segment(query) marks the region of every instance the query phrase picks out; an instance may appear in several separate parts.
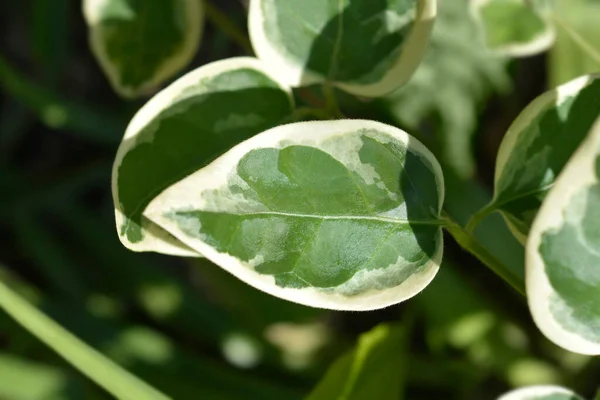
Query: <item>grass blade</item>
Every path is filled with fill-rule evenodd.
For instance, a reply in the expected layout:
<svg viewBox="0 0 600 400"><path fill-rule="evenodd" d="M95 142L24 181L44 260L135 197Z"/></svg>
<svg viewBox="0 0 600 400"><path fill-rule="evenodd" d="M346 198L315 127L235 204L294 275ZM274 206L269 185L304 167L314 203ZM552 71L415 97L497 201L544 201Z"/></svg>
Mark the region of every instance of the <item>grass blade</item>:
<svg viewBox="0 0 600 400"><path fill-rule="evenodd" d="M7 285L0 281L0 306L22 326L55 351L83 373L118 399L129 400L166 400L168 397L152 388L87 345L30 304L10 289Z"/></svg>

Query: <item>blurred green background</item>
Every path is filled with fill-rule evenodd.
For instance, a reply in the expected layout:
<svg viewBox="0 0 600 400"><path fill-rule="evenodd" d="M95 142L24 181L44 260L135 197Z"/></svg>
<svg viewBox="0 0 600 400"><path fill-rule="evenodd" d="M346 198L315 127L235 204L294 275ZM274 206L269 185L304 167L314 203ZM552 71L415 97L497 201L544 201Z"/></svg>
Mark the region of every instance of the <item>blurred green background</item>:
<svg viewBox="0 0 600 400"><path fill-rule="evenodd" d="M384 322L404 327L409 333L403 350L391 356L405 366L397 371L404 399L492 399L513 387L543 383L562 384L590 398L600 382L600 361L588 357L571 354L549 343L535 328L522 298L446 237L446 258L438 277L424 292L405 303L376 312L356 313L315 310L276 299L244 284L207 261L129 252L120 244L115 231L110 185L111 163L128 121L147 99L124 101L114 94L89 49L79 0L3 0L0 5L0 230L0 278L73 333L144 380L175 399L301 399L309 393L335 359L351 349L359 335ZM545 55L510 62L491 56L482 48L479 32L468 15L466 0L443 0L426 60L408 85L390 97L368 103L339 93L342 108L348 117L374 119L400 126L418 137L443 160L447 184L447 211L462 223L490 198L495 153L505 131L522 108L547 87L548 61ZM0 400L102 399L111 397L24 330L5 314L0 312ZM508 232L501 218L492 216L477 231L478 239L519 274L523 274L523 249ZM208 19L200 50L187 71L214 60L244 54L244 50ZM237 26L245 27L246 4L236 0L212 0Z"/></svg>

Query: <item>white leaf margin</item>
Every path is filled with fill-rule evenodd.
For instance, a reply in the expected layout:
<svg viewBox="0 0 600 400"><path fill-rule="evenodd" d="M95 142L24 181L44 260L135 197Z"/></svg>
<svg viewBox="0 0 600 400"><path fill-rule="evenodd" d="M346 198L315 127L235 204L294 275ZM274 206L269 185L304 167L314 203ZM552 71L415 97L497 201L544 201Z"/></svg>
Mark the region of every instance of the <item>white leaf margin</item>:
<svg viewBox="0 0 600 400"><path fill-rule="evenodd" d="M349 93L360 96L371 97L379 97L390 93L408 81L420 64L426 52L437 11L437 0L419 0L413 28L396 62L378 82L371 84L357 84L337 82L336 81L330 83ZM305 86L327 81L327 77L305 70L303 66L287 58L271 44L264 30L264 16L262 12L262 0L250 0L248 21L250 38L254 50L258 58L272 65L278 72L282 81L293 87Z"/></svg>
<svg viewBox="0 0 600 400"><path fill-rule="evenodd" d="M198 253L176 240L169 234L152 222L144 218L142 220L142 231L146 234L142 242L134 243L128 241L126 237L121 235L121 228L125 220L125 216L120 205L118 186L119 169L126 154L137 146L136 136L163 111L172 105L175 99L179 98L183 93L191 87L198 86L200 80L217 76L226 72L246 68L253 69L269 77L273 82L278 84L280 89L287 94L292 105L294 104L291 88L277 80L271 69L256 58L250 57L235 57L207 64L189 72L171 84L153 97L134 115L127 128L116 155L112 170L112 179L111 183L113 200L115 207L115 220L121 243L130 250L139 252L152 251L170 255L199 257ZM198 95L197 91L191 95Z"/></svg>
<svg viewBox="0 0 600 400"><path fill-rule="evenodd" d="M486 45L491 52L501 56L516 57L526 57L538 54L551 48L556 40L556 30L553 24L549 21L547 17L540 15L540 18L544 20L546 29L529 42L508 44L506 45L492 48ZM471 0L471 13L482 31L485 39L485 23L481 15L480 11L485 5L498 0ZM525 0L512 0L516 3L525 3Z"/></svg>
<svg viewBox="0 0 600 400"><path fill-rule="evenodd" d="M204 7L202 1L194 0L183 0L183 5L186 10L185 15L186 20L184 24L184 40L177 53L166 59L159 65L151 79L139 87L120 85L119 69L113 64L108 56L106 49L102 41L102 37L97 34L96 26L102 23L102 17L100 12L111 0L83 0L82 7L84 17L89 29L88 37L90 48L106 74L111 85L116 92L126 98L133 98L149 92L183 68L191 61L200 44L204 27ZM151 46L151 43L140 43L140 46Z"/></svg>
<svg viewBox="0 0 600 400"><path fill-rule="evenodd" d="M551 385L540 385L538 386L534 386L519 388L500 396L497 400L543 400L547 397L558 394L561 394L579 397L576 393L562 387Z"/></svg>
<svg viewBox="0 0 600 400"><path fill-rule="evenodd" d="M251 150L262 148L282 148L292 145L303 145L315 147L331 154L331 150L322 147L323 141L362 129L371 129L405 145L412 151L423 157L431 164L438 188L440 213L444 198L444 183L442 170L434 155L419 141L398 128L378 122L365 120L337 120L335 121L316 121L293 123L273 128L241 143L207 166L167 189L152 201L145 211L144 215L190 247L196 250L210 260L249 285L281 299L317 308L352 311L362 311L379 309L398 303L414 296L424 289L436 275L442 258L443 242L440 238L438 250L420 273L414 275L398 286L382 290L373 290L351 297L333 293L326 293L313 288L296 289L279 287L275 283L273 276L255 272L249 262L244 262L228 254L219 252L199 238L192 238L182 233L176 222L164 216L167 210L201 208L198 204L199 187L204 191L218 189L227 183L240 159Z"/></svg>
<svg viewBox="0 0 600 400"><path fill-rule="evenodd" d="M547 196L533 224L526 247L525 273L527 294L530 311L537 326L547 338L556 344L572 352L588 355L600 355L600 343L590 341L565 329L554 319L550 309L550 298L555 293L545 272L545 265L539 250L543 233L564 226L564 211L569 205L573 195L585 188L598 183L595 170L595 162L600 153L600 118L584 142L579 147L558 177L554 186Z"/></svg>
<svg viewBox="0 0 600 400"><path fill-rule="evenodd" d="M592 74L579 77L560 86L544 93L532 101L518 116L509 127L500 145L497 155L495 168L494 191L494 197L491 203L495 203L500 190L499 185L501 179L505 168L516 145L519 137L531 124L540 114L550 109L551 107L558 106L588 86L596 80L600 78L600 74ZM503 217L512 234L524 245L527 241L527 236L523 235L513 224L501 210L500 213Z"/></svg>

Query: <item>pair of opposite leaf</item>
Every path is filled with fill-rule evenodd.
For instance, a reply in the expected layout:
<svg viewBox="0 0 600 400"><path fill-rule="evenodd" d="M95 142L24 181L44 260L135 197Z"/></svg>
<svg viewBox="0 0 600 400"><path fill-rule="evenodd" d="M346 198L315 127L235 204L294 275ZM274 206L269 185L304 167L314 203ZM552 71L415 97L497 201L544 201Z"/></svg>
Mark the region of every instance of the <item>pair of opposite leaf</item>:
<svg viewBox="0 0 600 400"><path fill-rule="evenodd" d="M424 53L436 12L437 0L362 0L358 1L342 0L251 0L249 8L249 32L252 45L258 58L267 63L279 81L294 87L327 81L350 93L371 97L381 96L394 90L406 82L418 65ZM115 90L124 97L134 97L151 92L186 66L197 52L204 24L204 7L201 0L83 0L84 15L89 27L91 47Z"/></svg>
<svg viewBox="0 0 600 400"><path fill-rule="evenodd" d="M254 58L236 58L213 63L190 73L154 97L132 120L116 158L113 171L113 194L116 207L117 228L123 243L132 250L144 250L183 255L201 254L250 284L280 297L314 306L341 309L373 309L396 303L416 294L434 277L441 257L442 242L439 215L443 199L443 178L438 163L426 148L401 130L377 122L348 120L278 125L291 115L293 104L289 90L274 80Z"/></svg>
<svg viewBox="0 0 600 400"><path fill-rule="evenodd" d="M113 171L113 189L118 233L125 246L138 251L155 251L177 255L205 255L246 282L286 299L320 307L358 309L378 308L404 300L419 291L433 278L441 257L441 234L439 218L443 193L443 181L437 160L420 144L396 128L369 121L343 121L279 126L293 118L294 106L290 86L328 81L347 91L368 96L388 92L405 82L421 60L436 11L435 0L359 1L324 1L254 0L250 3L249 21L251 38L258 58L235 58L212 63L183 76L149 101L131 121L117 155Z"/></svg>

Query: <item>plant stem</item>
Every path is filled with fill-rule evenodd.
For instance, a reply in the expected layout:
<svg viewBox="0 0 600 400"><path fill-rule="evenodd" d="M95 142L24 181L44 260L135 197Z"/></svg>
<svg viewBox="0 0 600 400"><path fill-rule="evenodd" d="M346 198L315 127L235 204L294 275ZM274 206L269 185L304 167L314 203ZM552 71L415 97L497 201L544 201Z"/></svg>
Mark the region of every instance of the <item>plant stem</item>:
<svg viewBox="0 0 600 400"><path fill-rule="evenodd" d="M447 213L443 212L442 218L445 223L444 227L454 238L460 246L472 254L497 275L510 285L518 292L524 296L526 296L524 280L515 274L488 250L476 240L472 233L466 230L453 220Z"/></svg>
<svg viewBox="0 0 600 400"><path fill-rule="evenodd" d="M469 234L473 234L476 228L481 222L485 218L493 212L495 208L492 204L488 204L472 215L467 224L465 229Z"/></svg>
<svg viewBox="0 0 600 400"><path fill-rule="evenodd" d="M595 49L591 44L567 23L555 14L552 14L551 17L565 32L572 40L575 44L579 46L581 50L585 53L592 59L600 66L600 52Z"/></svg>
<svg viewBox="0 0 600 400"><path fill-rule="evenodd" d="M8 287L4 282L0 281L0 307L27 330L55 351L80 371L106 390L116 398L124 400L168 400L169 398L148 385L101 354L80 340L37 309Z"/></svg>
<svg viewBox="0 0 600 400"><path fill-rule="evenodd" d="M328 113L330 117L334 118L344 118L344 116L340 109L335 92L334 86L328 81L323 84L323 92L325 99L325 106Z"/></svg>
<svg viewBox="0 0 600 400"><path fill-rule="evenodd" d="M247 54L253 54L253 50L247 34L241 29L224 13L216 7L208 0L204 0L204 9L207 17L211 22L214 25L220 30L230 37L230 39L243 49Z"/></svg>

